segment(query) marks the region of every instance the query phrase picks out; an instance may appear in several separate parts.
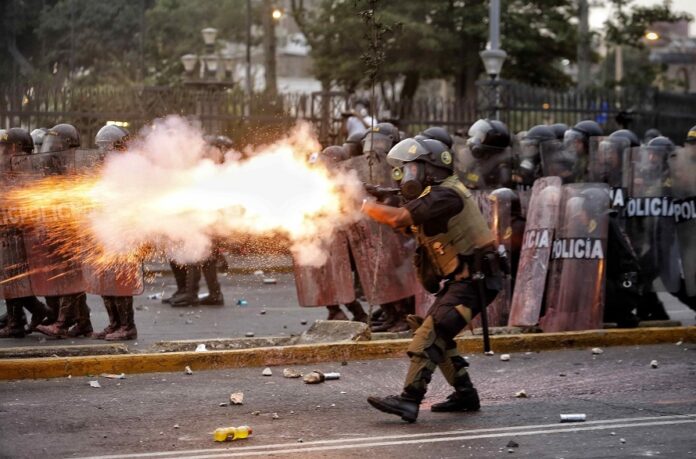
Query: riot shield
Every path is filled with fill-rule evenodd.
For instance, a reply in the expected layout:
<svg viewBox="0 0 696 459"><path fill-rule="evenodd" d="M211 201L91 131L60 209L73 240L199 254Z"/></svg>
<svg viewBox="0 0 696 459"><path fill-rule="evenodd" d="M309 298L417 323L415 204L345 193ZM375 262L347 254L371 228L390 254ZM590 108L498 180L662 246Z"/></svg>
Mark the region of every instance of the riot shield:
<svg viewBox="0 0 696 459"><path fill-rule="evenodd" d="M93 266L88 263L84 263L82 269L86 285L86 292L92 294L103 296L132 296L142 294L144 289L142 271L141 265L137 263L125 263L114 266L111 266L107 269L99 269Z"/></svg>
<svg viewBox="0 0 696 459"><path fill-rule="evenodd" d="M513 163L512 150L509 148L491 154L484 158L474 158L468 148L464 148L458 155L458 160L455 161L455 171L464 185L471 189L487 190L489 191L501 187L511 186L512 182L512 167Z"/></svg>
<svg viewBox="0 0 696 459"><path fill-rule="evenodd" d="M320 267L300 265L293 256L293 264L298 301L300 305L305 307L333 305L338 304L348 304L356 299L350 260L348 241L344 232L338 230L334 235L326 248L329 255L328 260Z"/></svg>
<svg viewBox="0 0 696 459"><path fill-rule="evenodd" d="M543 176L556 176L561 178L563 184L577 182L577 170L579 158L577 152L571 147L565 147L561 142L553 141L540 143L540 152L541 164Z"/></svg>
<svg viewBox="0 0 696 459"><path fill-rule="evenodd" d="M626 168L624 189L627 193L627 199L621 216L624 222L626 232L641 263L641 276L647 287L659 276L665 289L672 292L678 291L680 282L679 251L676 234L676 226L673 215L672 202L672 189L668 160L672 148L661 146L631 148Z"/></svg>
<svg viewBox="0 0 696 459"><path fill-rule="evenodd" d="M0 299L11 299L25 297L33 295L29 275L29 269L25 250L23 234L20 226L23 214L20 209L13 209L6 207L0 200ZM0 195L5 194L5 189L18 184L17 176L11 169L12 156L4 152L0 145Z"/></svg>
<svg viewBox="0 0 696 459"><path fill-rule="evenodd" d="M558 218L561 193L561 179L557 177L544 177L536 180L532 192L526 223L511 305L509 325L527 327L538 324L545 289L548 266Z"/></svg>
<svg viewBox="0 0 696 459"><path fill-rule="evenodd" d="M355 263L358 276L366 298L370 304L379 305L402 299L415 294L418 281L413 262L413 256L415 249L412 239L406 237L383 225L368 219L363 219L352 225L346 230L350 247Z"/></svg>
<svg viewBox="0 0 696 459"><path fill-rule="evenodd" d="M610 197L609 188L606 184L587 183L563 185L558 229L553 244L546 295L546 311L539 323L544 332L556 332L576 330L601 329L603 325L605 268L605 255L607 248Z"/></svg>
<svg viewBox="0 0 696 459"><path fill-rule="evenodd" d="M511 204L514 199L514 192L507 188L501 188L494 191L488 196L489 203L488 224L496 238L496 245L504 247L509 259L511 248L512 229L511 224ZM503 281L503 287L494 300L487 308L488 322L489 326L505 326L508 324L510 312L510 304L512 291L511 278L507 275ZM481 327L479 315L472 321L473 327Z"/></svg>
<svg viewBox="0 0 696 459"><path fill-rule="evenodd" d="M394 183L392 177L392 169L387 162L385 156L373 152L354 157L339 163L339 168L345 170L355 170L360 180L366 183L374 185L386 186L391 187Z"/></svg>
<svg viewBox="0 0 696 459"><path fill-rule="evenodd" d="M63 253L62 247L52 229L56 222L51 220L59 217L64 212L71 212L75 209L53 209L42 209L39 215L32 216L32 225L24 229L24 244L30 272L30 280L34 295L41 296L57 296L84 292L86 287L81 264L76 254ZM24 179L31 179L54 175L63 175L75 173L75 149L65 151L16 156L12 158L12 170Z"/></svg>
<svg viewBox="0 0 696 459"><path fill-rule="evenodd" d="M678 241L687 296L696 297L696 145L687 145L683 148L678 148L670 157L668 162L671 173L674 218Z"/></svg>
<svg viewBox="0 0 696 459"><path fill-rule="evenodd" d="M102 151L94 149L77 149L74 154L74 158L75 170L79 172L89 172L97 170L103 164L106 154Z"/></svg>
<svg viewBox="0 0 696 459"><path fill-rule="evenodd" d="M623 138L593 137L589 141L589 156L588 179L590 182L605 183L611 187L612 197L612 207L617 208L623 207L626 199L625 192L623 186L626 181L624 178L624 172L628 169L624 166L629 160L631 150L629 141Z"/></svg>

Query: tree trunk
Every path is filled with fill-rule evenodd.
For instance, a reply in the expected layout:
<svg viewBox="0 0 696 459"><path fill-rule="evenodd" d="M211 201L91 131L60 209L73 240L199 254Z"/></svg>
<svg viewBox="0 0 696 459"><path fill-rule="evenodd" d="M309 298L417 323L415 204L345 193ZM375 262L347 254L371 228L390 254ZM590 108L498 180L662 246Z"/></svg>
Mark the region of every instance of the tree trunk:
<svg viewBox="0 0 696 459"><path fill-rule="evenodd" d="M405 74L405 78L400 95L400 111L398 114L399 118L403 119L409 117L411 113L413 104L413 99L418 88L420 80L420 74L417 72L408 72Z"/></svg>
<svg viewBox="0 0 696 459"><path fill-rule="evenodd" d="M264 33L263 38L266 90L267 94L273 96L277 94L276 59L276 48L275 25L272 15L272 5L271 0L263 0L263 5L262 12L263 16L262 21Z"/></svg>

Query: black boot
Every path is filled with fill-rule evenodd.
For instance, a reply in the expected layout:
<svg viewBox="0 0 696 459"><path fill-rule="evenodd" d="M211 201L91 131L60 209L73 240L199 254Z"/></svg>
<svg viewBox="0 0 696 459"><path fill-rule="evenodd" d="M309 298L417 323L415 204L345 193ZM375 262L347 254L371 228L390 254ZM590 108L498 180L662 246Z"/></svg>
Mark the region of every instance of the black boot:
<svg viewBox="0 0 696 459"><path fill-rule="evenodd" d="M382 317L384 321L372 325L371 332L382 332L386 331L391 327L397 322L396 308L393 303L388 303L380 306L383 311Z"/></svg>
<svg viewBox="0 0 696 459"><path fill-rule="evenodd" d="M368 321L368 316L362 307L361 303L356 300L352 302L345 305L348 310L350 311L353 316L353 321L367 323Z"/></svg>
<svg viewBox="0 0 696 459"><path fill-rule="evenodd" d="M328 311L328 315L326 320L345 320L345 321L349 320L348 316L342 311L339 305L330 305L326 307Z"/></svg>
<svg viewBox="0 0 696 459"><path fill-rule="evenodd" d="M50 309L43 303L34 296L30 297L22 298L24 307L31 313L31 320L27 328L27 333L30 333L35 330L38 325L45 324L49 324L55 321L55 317Z"/></svg>
<svg viewBox="0 0 696 459"><path fill-rule="evenodd" d="M198 294L201 275L200 264L191 264L186 266L185 289L184 294L172 299L170 304L174 307L185 307L199 304Z"/></svg>
<svg viewBox="0 0 696 459"><path fill-rule="evenodd" d="M375 408L383 412L399 416L405 421L412 423L416 421L419 413L419 409L420 401L402 395L398 396L376 397L368 397L368 403Z"/></svg>
<svg viewBox="0 0 696 459"><path fill-rule="evenodd" d="M454 385L455 387L455 392L449 395L445 401L431 406L431 411L436 412L474 411L480 410L480 402L477 391L474 387L467 372L456 377Z"/></svg>
<svg viewBox="0 0 696 459"><path fill-rule="evenodd" d="M222 293L220 284L217 277L216 262L216 258L212 255L201 267L202 273L208 287L208 295L199 300L201 305L224 306L224 298Z"/></svg>
<svg viewBox="0 0 696 459"><path fill-rule="evenodd" d="M171 304L172 300L183 295L185 293L186 275L186 269L184 265L181 265L172 260L170 261L170 265L176 284L177 288L175 292L171 297L162 299L162 304Z"/></svg>
<svg viewBox="0 0 696 459"><path fill-rule="evenodd" d="M24 327L26 323L26 319L22 307L21 302L16 299L10 299L6 301L8 319L6 325L0 329L0 338L21 338L25 336L25 331Z"/></svg>
<svg viewBox="0 0 696 459"><path fill-rule="evenodd" d="M76 323L73 327L69 329L68 334L69 337L81 337L79 336L91 337L93 332L93 328L90 317L90 310L86 300L86 293L80 293L76 300L77 308L76 306L77 318Z"/></svg>

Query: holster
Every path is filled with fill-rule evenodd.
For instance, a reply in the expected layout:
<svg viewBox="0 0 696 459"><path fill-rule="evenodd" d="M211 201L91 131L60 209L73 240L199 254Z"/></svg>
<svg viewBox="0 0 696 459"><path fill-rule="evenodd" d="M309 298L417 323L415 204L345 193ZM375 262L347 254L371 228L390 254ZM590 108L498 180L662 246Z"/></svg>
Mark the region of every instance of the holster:
<svg viewBox="0 0 696 459"><path fill-rule="evenodd" d="M431 264L423 246L418 246L414 258L414 264L416 268L417 276L424 288L429 292L433 294L437 293L440 289L440 280Z"/></svg>
<svg viewBox="0 0 696 459"><path fill-rule="evenodd" d="M502 290L502 279L504 272L501 266L501 258L498 253L490 248L484 248L482 249L477 249L474 253L474 264L476 272L480 271L483 275L484 284L487 289L492 290Z"/></svg>

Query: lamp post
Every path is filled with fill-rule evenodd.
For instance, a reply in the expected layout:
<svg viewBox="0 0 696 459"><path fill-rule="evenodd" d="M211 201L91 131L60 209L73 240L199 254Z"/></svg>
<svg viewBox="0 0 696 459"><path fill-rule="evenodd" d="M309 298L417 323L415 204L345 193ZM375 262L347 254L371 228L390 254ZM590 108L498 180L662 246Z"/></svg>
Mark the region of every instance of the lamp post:
<svg viewBox="0 0 696 459"><path fill-rule="evenodd" d="M500 0L491 0L489 11L489 42L486 50L480 52L480 56L483 62L485 70L490 79L489 83L491 87L493 95L493 108L492 113L495 119L499 119L500 100L499 81L499 76L504 62L507 56L506 52L500 48Z"/></svg>
<svg viewBox="0 0 696 459"><path fill-rule="evenodd" d="M234 62L232 58L228 56L223 56L215 50L215 46L218 30L211 27L200 30L205 48L203 53L199 55L191 53L185 54L180 58L184 68L184 76L183 81L186 85L199 87L218 88L222 89L233 86L234 82L232 80L234 66Z"/></svg>

